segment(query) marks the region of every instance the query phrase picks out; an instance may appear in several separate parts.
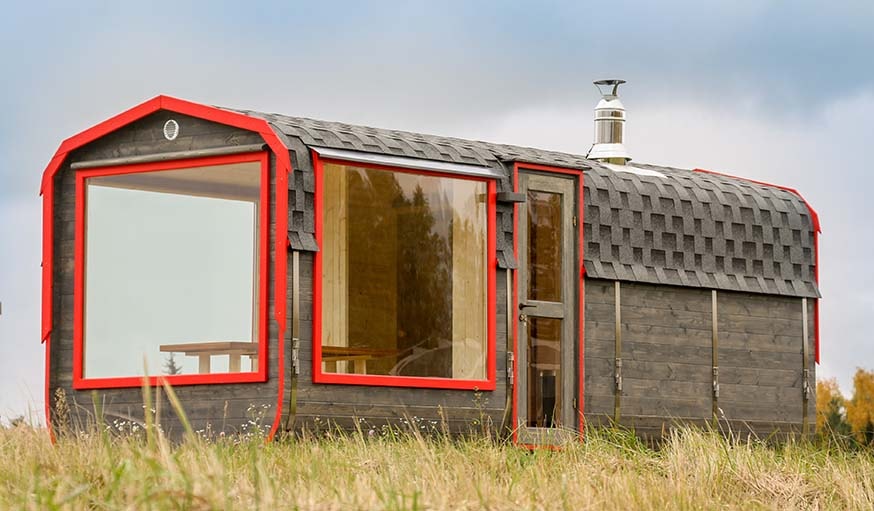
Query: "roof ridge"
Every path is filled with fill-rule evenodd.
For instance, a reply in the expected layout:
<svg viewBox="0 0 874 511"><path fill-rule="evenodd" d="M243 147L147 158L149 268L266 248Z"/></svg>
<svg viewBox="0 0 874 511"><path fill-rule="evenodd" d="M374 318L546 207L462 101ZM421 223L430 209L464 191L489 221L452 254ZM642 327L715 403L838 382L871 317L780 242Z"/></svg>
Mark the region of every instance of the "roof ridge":
<svg viewBox="0 0 874 511"><path fill-rule="evenodd" d="M417 137L438 139L458 143L465 147L472 148L479 148L498 147L503 149L507 152L523 152L528 151L562 156L592 162L585 155L552 149L475 139L406 130L402 130L391 128L378 127L362 124L353 124L341 121L328 120L302 116L296 116L271 112L263 112L255 110L238 109L223 107L219 107L232 111L264 118L270 120L271 117L287 121L302 121L310 123L316 123L361 130L369 130L379 133L385 133Z"/></svg>

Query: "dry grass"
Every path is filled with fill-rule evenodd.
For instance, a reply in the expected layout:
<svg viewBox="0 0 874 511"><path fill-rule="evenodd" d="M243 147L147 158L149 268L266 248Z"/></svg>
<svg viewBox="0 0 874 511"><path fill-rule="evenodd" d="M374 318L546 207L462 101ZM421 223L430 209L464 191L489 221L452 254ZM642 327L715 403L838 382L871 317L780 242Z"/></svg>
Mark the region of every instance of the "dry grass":
<svg viewBox="0 0 874 511"><path fill-rule="evenodd" d="M120 436L98 433L64 437L53 447L45 430L21 427L0 430L0 509L496 509L874 509L874 455L870 452L792 443L774 448L754 441L730 442L717 435L694 430L678 431L658 450L651 450L626 433L604 430L590 432L587 442L557 452L542 450L534 452L484 439L450 440L445 438L425 439L413 433L371 438L360 434L288 440L266 444L257 439L209 442L193 437L174 447L159 435Z"/></svg>

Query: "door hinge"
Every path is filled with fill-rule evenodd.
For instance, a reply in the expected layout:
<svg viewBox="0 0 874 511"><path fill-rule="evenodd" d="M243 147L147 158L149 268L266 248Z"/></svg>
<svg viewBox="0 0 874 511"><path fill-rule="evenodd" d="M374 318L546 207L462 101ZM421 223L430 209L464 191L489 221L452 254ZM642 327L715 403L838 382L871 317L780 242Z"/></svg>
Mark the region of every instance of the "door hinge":
<svg viewBox="0 0 874 511"><path fill-rule="evenodd" d="M719 368L715 365L712 369L712 391L714 399L719 397Z"/></svg>
<svg viewBox="0 0 874 511"><path fill-rule="evenodd" d="M572 218L572 222L573 226L577 226L577 216L574 215Z"/></svg>
<svg viewBox="0 0 874 511"><path fill-rule="evenodd" d="M573 398L572 403L573 409L576 410L578 409L578 405L577 398Z"/></svg>
<svg viewBox="0 0 874 511"><path fill-rule="evenodd" d="M810 370L804 368L802 378L802 388L803 398L805 401L809 399L811 391L810 380Z"/></svg>
<svg viewBox="0 0 874 511"><path fill-rule="evenodd" d="M514 356L513 352L507 352L507 365L506 370L508 385L512 386L514 383Z"/></svg>
<svg viewBox="0 0 874 511"><path fill-rule="evenodd" d="M617 357L615 358L614 375L614 383L616 391L621 392L622 390L622 359Z"/></svg>
<svg viewBox="0 0 874 511"><path fill-rule="evenodd" d="M299 349L300 342L299 338L293 338L292 341L291 360L292 358L292 375L300 375Z"/></svg>

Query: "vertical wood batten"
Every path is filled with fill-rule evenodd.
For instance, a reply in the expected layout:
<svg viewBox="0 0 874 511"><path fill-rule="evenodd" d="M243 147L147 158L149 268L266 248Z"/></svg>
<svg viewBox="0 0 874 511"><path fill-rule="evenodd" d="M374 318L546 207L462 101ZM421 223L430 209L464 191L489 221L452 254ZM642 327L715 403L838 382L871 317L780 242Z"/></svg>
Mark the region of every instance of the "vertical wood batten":
<svg viewBox="0 0 874 511"><path fill-rule="evenodd" d="M621 417L622 372L622 364L621 351L622 337L621 314L621 285L619 281L614 281L614 288L615 316L615 334L614 357L614 421L618 425Z"/></svg>
<svg viewBox="0 0 874 511"><path fill-rule="evenodd" d="M289 404L284 428L287 432L293 428L297 412L297 394L298 376L300 372L300 350L301 320L300 299L301 295L300 280L300 251L294 250L292 254L292 289L291 298L292 302L291 313L291 361L289 375L289 395L288 400Z"/></svg>
<svg viewBox="0 0 874 511"><path fill-rule="evenodd" d="M712 413L714 426L718 424L719 414L718 397L719 399L719 375L718 352L719 347L718 338L718 297L716 289L711 291L712 335L712 376L713 380L712 395Z"/></svg>
<svg viewBox="0 0 874 511"><path fill-rule="evenodd" d="M803 344L802 353L802 426L802 435L806 437L809 433L809 415L808 411L810 390L809 348L808 308L807 298L802 298L802 340Z"/></svg>
<svg viewBox="0 0 874 511"><path fill-rule="evenodd" d="M515 382L515 361L513 339L514 322L513 281L513 269L505 269L506 283L506 298L505 302L506 306L506 371L506 395L504 411L501 427L501 433L514 429L512 422L513 396L513 389Z"/></svg>

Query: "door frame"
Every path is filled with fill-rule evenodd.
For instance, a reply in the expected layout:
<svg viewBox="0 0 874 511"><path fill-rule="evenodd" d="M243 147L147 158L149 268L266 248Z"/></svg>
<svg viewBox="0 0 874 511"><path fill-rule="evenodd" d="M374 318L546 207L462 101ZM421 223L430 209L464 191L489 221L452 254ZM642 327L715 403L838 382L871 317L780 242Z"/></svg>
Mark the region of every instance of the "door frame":
<svg viewBox="0 0 874 511"><path fill-rule="evenodd" d="M577 189L577 228L578 280L576 290L577 294L578 356L576 372L578 380L577 413L577 426L580 440L584 439L585 419L584 412L585 408L584 391L585 370L584 359L585 294L584 237L584 173L582 169L578 169L520 162L513 162L513 191L519 194L519 170L574 176ZM519 302L518 275L519 267L513 273L513 293L511 309L513 313L513 368L514 382L519 382L520 370L518 362L519 346L519 319L518 306ZM519 444L518 417L518 384L513 384L512 407L513 442ZM514 258L519 261L519 204L514 204Z"/></svg>
<svg viewBox="0 0 874 511"><path fill-rule="evenodd" d="M518 279L521 294L518 312L520 325L518 333L520 346L517 359L520 367L519 376L516 382L519 388L518 413L520 417L517 427L529 443L553 443L569 436L567 429L576 427L575 411L577 399L575 388L576 369L575 354L576 325L577 313L575 308L577 296L576 268L577 250L574 218L577 214L576 181L572 176L525 171L518 176L522 195L543 192L561 197L560 223L546 230L557 230L561 240L558 265L560 269L560 296L537 300L529 296L534 275L530 274L531 267L526 246L534 242L525 211L534 206L528 202L523 203L518 232L520 248L517 264L521 270ZM551 425L531 426L531 421L536 413L529 401L531 390L539 385L536 379L532 379L531 339L529 326L537 320L548 320L559 317L561 322L558 360L561 368L556 383L556 397L560 405L553 419L557 424ZM522 313L528 317L528 324L522 320ZM529 307L522 311L523 304Z"/></svg>

